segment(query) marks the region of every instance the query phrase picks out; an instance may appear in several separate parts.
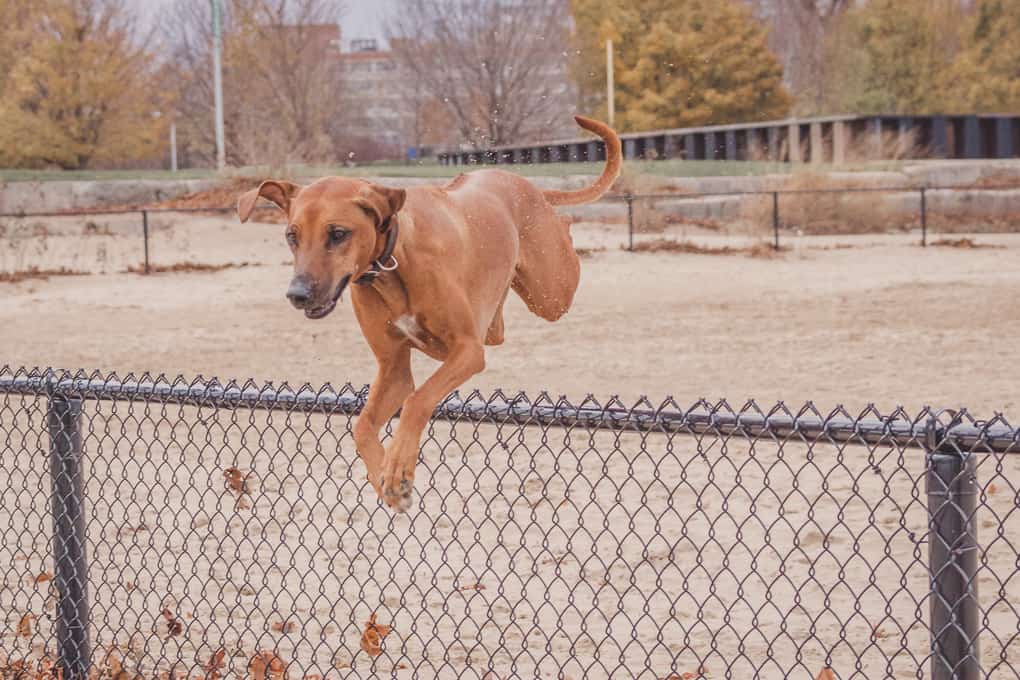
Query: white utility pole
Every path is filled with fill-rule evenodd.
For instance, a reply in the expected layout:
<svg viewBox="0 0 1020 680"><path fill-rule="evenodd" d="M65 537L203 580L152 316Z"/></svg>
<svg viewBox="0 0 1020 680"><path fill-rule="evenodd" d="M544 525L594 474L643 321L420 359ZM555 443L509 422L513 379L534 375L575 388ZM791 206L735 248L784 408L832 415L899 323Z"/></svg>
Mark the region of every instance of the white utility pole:
<svg viewBox="0 0 1020 680"><path fill-rule="evenodd" d="M608 113L608 123L610 127L614 127L615 110L614 91L614 71L613 44L612 40L607 40L606 45L607 75L607 91Z"/></svg>
<svg viewBox="0 0 1020 680"><path fill-rule="evenodd" d="M221 31L220 0L210 0L212 11L213 45L214 88L215 110L215 129L217 160L217 169L221 171L226 167L224 132L221 53L222 44Z"/></svg>
<svg viewBox="0 0 1020 680"><path fill-rule="evenodd" d="M170 128L171 163L171 171L175 173L178 171L177 144L176 125L175 121L171 119Z"/></svg>

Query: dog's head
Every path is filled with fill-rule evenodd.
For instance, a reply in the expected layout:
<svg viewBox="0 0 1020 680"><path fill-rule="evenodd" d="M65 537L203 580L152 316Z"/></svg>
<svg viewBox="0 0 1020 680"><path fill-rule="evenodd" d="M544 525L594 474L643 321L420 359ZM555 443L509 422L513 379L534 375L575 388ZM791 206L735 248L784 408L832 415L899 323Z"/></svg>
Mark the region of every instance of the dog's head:
<svg viewBox="0 0 1020 680"><path fill-rule="evenodd" d="M343 178L325 178L303 187L286 181L268 180L239 198L237 209L241 222L247 221L260 197L272 202L288 216L286 240L294 255L295 274L286 294L291 303L312 319L322 318L332 312L346 287L371 268L373 261L381 251L396 214L402 208L405 198L405 190L387 188L362 181Z"/></svg>

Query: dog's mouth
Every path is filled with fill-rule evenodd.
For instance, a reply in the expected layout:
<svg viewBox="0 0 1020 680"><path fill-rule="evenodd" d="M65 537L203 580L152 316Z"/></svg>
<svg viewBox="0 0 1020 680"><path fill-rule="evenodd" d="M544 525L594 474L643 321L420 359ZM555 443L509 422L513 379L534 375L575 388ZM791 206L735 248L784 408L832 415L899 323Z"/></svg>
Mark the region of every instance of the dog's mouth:
<svg viewBox="0 0 1020 680"><path fill-rule="evenodd" d="M332 297L326 304L316 307L305 309L305 315L307 318L315 320L324 318L330 314L335 308L351 278L350 274L341 279L333 293Z"/></svg>

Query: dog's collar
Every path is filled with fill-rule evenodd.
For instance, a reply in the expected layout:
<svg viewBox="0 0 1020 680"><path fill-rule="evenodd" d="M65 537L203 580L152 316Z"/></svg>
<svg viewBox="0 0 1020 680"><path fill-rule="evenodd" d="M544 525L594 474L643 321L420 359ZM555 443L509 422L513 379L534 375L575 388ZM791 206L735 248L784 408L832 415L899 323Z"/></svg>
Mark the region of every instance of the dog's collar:
<svg viewBox="0 0 1020 680"><path fill-rule="evenodd" d="M395 249L399 228L399 221L396 215L392 215L387 221L387 238L382 253L373 261L369 270L356 279L355 283L361 285L371 284L381 273L395 270L399 265L393 254Z"/></svg>

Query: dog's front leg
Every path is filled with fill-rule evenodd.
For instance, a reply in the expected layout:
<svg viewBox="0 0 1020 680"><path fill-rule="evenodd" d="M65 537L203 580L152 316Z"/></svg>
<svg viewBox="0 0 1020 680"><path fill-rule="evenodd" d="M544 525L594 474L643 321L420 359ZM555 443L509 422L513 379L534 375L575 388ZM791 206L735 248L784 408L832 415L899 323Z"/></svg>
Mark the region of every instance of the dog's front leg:
<svg viewBox="0 0 1020 680"><path fill-rule="evenodd" d="M424 384L404 401L396 434L385 455L381 482L382 496L386 504L396 512L405 512L411 507L414 475L419 451L421 435L436 407L446 396L472 376L482 371L485 363L483 346L480 340L473 338L453 346L443 364Z"/></svg>
<svg viewBox="0 0 1020 680"><path fill-rule="evenodd" d="M383 498L380 480L385 452L379 438L379 431L394 414L406 397L414 391L414 384L410 361L410 348L405 344L387 347L387 351L377 351L378 370L369 390L367 401L353 428L353 433L359 454L365 464L369 480L379 497Z"/></svg>

